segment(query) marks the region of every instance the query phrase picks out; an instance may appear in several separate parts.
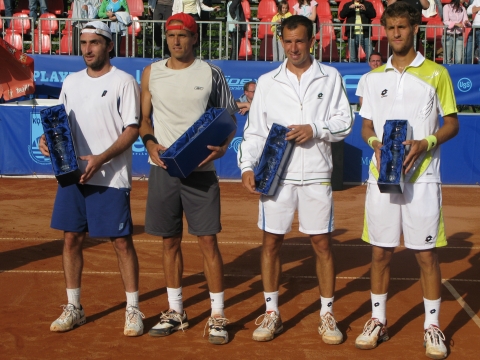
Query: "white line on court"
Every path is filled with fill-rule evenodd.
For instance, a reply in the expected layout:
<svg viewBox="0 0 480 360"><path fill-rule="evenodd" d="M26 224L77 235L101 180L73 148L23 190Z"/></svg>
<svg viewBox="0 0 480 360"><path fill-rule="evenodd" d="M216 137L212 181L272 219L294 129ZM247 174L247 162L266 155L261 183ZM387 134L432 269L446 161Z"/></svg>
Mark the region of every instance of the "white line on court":
<svg viewBox="0 0 480 360"><path fill-rule="evenodd" d="M443 285L447 288L457 301L460 305L471 318L475 323L479 328L480 326L480 319L467 303L464 300L461 296L456 290L449 282L448 280L443 279L442 281Z"/></svg>
<svg viewBox="0 0 480 360"><path fill-rule="evenodd" d="M0 270L0 273L27 274L63 274L63 270ZM95 275L120 275L120 272L116 271L83 271L82 274ZM256 278L260 278L260 274L224 274L225 277ZM370 280L370 277L339 276L335 279L344 280ZM283 276L290 279L317 279L317 276L309 276L295 275L291 276L283 274ZM419 278L392 278L389 280L398 281L419 281ZM480 280L462 279L449 279L447 281L466 282L480 282ZM165 274L162 272L141 272L140 275L154 275L159 276ZM204 276L203 272L197 273L184 273L184 276ZM447 279L442 279L446 283Z"/></svg>
<svg viewBox="0 0 480 360"><path fill-rule="evenodd" d="M22 238L0 238L0 241L27 241L33 242L40 241L44 242L55 241L61 241L64 239L59 239ZM263 244L260 242L252 242L218 241L218 244L223 245L251 245L260 246ZM447 246L438 248L439 250L446 249L469 249L476 250L480 249L480 246L474 246L470 247L466 246ZM162 243L162 240L158 239L133 239L134 243ZM332 246L347 247L369 247L372 245L366 244L336 244L336 243ZM293 242L295 243L284 242L284 246L311 246L311 243L303 243ZM111 241L107 239L87 238L86 241L97 242L101 243ZM197 244L197 241L187 240L183 240L181 244ZM397 246L402 248L405 246L401 245ZM286 239L287 242L290 239Z"/></svg>

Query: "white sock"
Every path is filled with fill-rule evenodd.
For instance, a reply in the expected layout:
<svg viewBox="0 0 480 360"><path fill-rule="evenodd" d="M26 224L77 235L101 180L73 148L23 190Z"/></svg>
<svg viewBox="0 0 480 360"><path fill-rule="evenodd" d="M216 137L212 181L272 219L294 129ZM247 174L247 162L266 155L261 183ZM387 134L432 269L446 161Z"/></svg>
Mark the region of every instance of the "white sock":
<svg viewBox="0 0 480 360"><path fill-rule="evenodd" d="M182 287L176 289L174 288L168 288L167 286L167 290L168 298L169 308L175 310L178 314L183 314L183 302L182 291Z"/></svg>
<svg viewBox="0 0 480 360"><path fill-rule="evenodd" d="M127 304L127 308L131 306L138 308L139 308L139 296L138 291L134 292L126 292Z"/></svg>
<svg viewBox="0 0 480 360"><path fill-rule="evenodd" d="M440 310L441 298L440 298L436 300L430 300L423 298L425 311L425 316L424 329L427 329L430 325L434 325L438 327L439 327L439 314Z"/></svg>
<svg viewBox="0 0 480 360"><path fill-rule="evenodd" d="M266 312L273 311L275 311L278 316L279 312L278 305L278 300L279 292L277 291L275 292L264 292L264 296L266 304Z"/></svg>
<svg viewBox="0 0 480 360"><path fill-rule="evenodd" d="M329 312L333 315L333 305L334 297L330 298L324 298L321 296L320 295L321 307L320 312L320 316L324 316L325 314Z"/></svg>
<svg viewBox="0 0 480 360"><path fill-rule="evenodd" d="M73 305L77 308L79 308L81 307L80 302L81 288L71 289L66 288L67 293L68 303Z"/></svg>
<svg viewBox="0 0 480 360"><path fill-rule="evenodd" d="M385 325L386 323L386 310L387 294L389 293L381 294L375 294L371 293L372 313L372 318L377 318L381 323Z"/></svg>
<svg viewBox="0 0 480 360"><path fill-rule="evenodd" d="M223 292L215 293L209 292L211 301L211 315L219 315L224 318L224 292L222 291Z"/></svg>

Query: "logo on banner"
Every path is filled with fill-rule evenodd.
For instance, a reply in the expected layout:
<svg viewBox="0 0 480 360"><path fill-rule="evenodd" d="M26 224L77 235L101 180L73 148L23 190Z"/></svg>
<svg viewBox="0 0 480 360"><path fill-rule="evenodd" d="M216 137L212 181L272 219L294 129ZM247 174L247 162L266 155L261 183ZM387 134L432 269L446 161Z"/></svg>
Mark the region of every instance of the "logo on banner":
<svg viewBox="0 0 480 360"><path fill-rule="evenodd" d="M39 112L30 111L30 145L28 146L29 154L32 160L37 163L41 165L46 165L50 164L50 158L45 156L40 152L39 145L40 138L44 131L41 122L41 118Z"/></svg>
<svg viewBox="0 0 480 360"><path fill-rule="evenodd" d="M457 83L457 87L459 91L463 92L467 92L471 90L473 85L472 81L468 78L461 78Z"/></svg>
<svg viewBox="0 0 480 360"><path fill-rule="evenodd" d="M229 145L228 149L234 148L232 149L237 153L238 153L238 149L242 141L242 137L235 137L231 142Z"/></svg>
<svg viewBox="0 0 480 360"><path fill-rule="evenodd" d="M132 144L132 149L133 155L148 155L148 153L140 137L139 136L133 145Z"/></svg>
<svg viewBox="0 0 480 360"><path fill-rule="evenodd" d="M225 78L229 87L231 91L239 90L243 91L243 86L248 82L253 81L257 82L257 79L247 78L235 78L227 75Z"/></svg>

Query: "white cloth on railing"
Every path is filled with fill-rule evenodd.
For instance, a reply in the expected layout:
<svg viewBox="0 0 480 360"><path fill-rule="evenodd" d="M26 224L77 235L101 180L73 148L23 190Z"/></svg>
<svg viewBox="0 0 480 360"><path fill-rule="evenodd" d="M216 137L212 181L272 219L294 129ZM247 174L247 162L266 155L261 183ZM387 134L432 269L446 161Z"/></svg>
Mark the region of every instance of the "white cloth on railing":
<svg viewBox="0 0 480 360"><path fill-rule="evenodd" d="M72 17L74 19L96 19L98 16L98 11L101 4L101 0L76 0L73 2ZM88 10L81 9L85 5L87 6ZM77 23L79 28L81 25Z"/></svg>
<svg viewBox="0 0 480 360"><path fill-rule="evenodd" d="M111 31L117 33L121 33L123 37L125 34L126 28L132 24L131 16L128 12L120 11L119 12L115 12L115 17L116 15L117 20L116 22L112 22L110 23L110 27Z"/></svg>

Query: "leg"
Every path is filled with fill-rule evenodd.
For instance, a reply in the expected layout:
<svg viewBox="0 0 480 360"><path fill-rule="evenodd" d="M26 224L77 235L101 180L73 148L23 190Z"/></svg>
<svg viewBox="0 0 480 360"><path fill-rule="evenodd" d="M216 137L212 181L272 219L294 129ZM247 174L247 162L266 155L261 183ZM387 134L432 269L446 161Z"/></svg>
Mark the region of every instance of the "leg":
<svg viewBox="0 0 480 360"><path fill-rule="evenodd" d="M319 287L321 296L327 298L331 298L334 296L335 282L335 268L333 255L331 245L331 233L327 233L328 234L311 235L310 238L313 248L316 254L316 272L319 283Z"/></svg>
<svg viewBox="0 0 480 360"><path fill-rule="evenodd" d="M198 236L198 241L200 249L203 255L204 263L204 271L207 281L210 292L215 293L223 292L223 262L222 257L218 248L217 238L216 235L212 235L208 236Z"/></svg>
<svg viewBox="0 0 480 360"><path fill-rule="evenodd" d="M441 294L441 273L438 260L438 255L436 249L428 250L416 251L415 255L421 271L421 275L420 279L424 296L427 300L435 300L440 298Z"/></svg>
<svg viewBox="0 0 480 360"><path fill-rule="evenodd" d="M384 294L388 292L388 289L390 277L390 262L395 248L385 248L377 246L373 246L372 249L371 279L371 290L373 294Z"/></svg>
<svg viewBox="0 0 480 360"><path fill-rule="evenodd" d="M281 265L279 253L284 237L284 235L275 234L264 231L263 240L261 259L261 263L262 281L265 292L274 292L278 291L281 272Z"/></svg>
<svg viewBox="0 0 480 360"><path fill-rule="evenodd" d="M462 64L463 62L463 36L457 36L457 38L455 40L455 58L454 60L455 64Z"/></svg>
<svg viewBox="0 0 480 360"><path fill-rule="evenodd" d="M176 289L181 287L182 278L183 270L183 259L182 255L181 246L182 235L180 234L170 237L164 237L163 242L163 264L165 275L165 279L167 288L174 288Z"/></svg>
<svg viewBox="0 0 480 360"><path fill-rule="evenodd" d="M445 43L444 54L444 58L446 59L446 63L448 64L452 64L452 58L453 42L453 38L450 36L446 35L445 38L444 45Z"/></svg>
<svg viewBox="0 0 480 360"><path fill-rule="evenodd" d="M47 13L48 11L46 0L39 0L40 12L42 14Z"/></svg>
<svg viewBox="0 0 480 360"><path fill-rule="evenodd" d="M37 0L29 0L29 8L30 12L29 13L29 17L33 18L34 23L37 19L37 11L36 13L37 5Z"/></svg>
<svg viewBox="0 0 480 360"><path fill-rule="evenodd" d="M138 292L139 274L139 267L137 255L133 244L133 240L131 236L116 238L111 238L112 243L117 255L118 264L121 275L126 292Z"/></svg>
<svg viewBox="0 0 480 360"><path fill-rule="evenodd" d="M350 55L350 62L357 62L357 56L358 46L355 35L351 35L353 36L349 37L348 43Z"/></svg>
<svg viewBox="0 0 480 360"><path fill-rule="evenodd" d="M472 64L473 58L473 51L474 53L473 44L473 32L474 30L472 29L469 34L467 39L467 43L465 59L465 63L468 64Z"/></svg>

